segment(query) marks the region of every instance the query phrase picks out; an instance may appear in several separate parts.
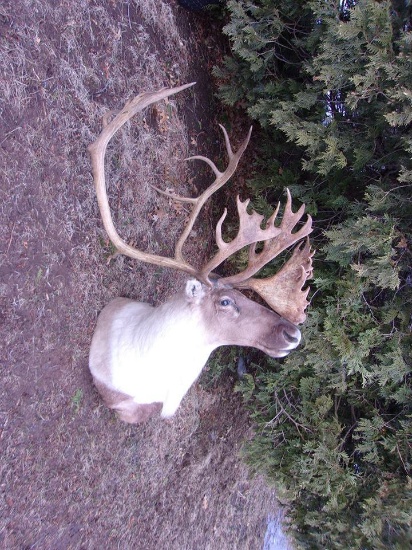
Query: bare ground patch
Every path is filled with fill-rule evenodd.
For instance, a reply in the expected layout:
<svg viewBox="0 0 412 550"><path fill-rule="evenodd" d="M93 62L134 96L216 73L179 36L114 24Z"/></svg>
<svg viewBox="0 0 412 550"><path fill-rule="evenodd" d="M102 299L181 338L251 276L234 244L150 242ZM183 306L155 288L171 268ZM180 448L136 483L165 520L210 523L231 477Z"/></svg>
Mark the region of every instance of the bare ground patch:
<svg viewBox="0 0 412 550"><path fill-rule="evenodd" d="M88 350L98 312L113 296L127 296L156 303L166 298L183 281L180 275L119 257L106 263L112 251L99 220L86 148L100 130L101 116L109 109L121 107L128 98L140 92L199 80L196 87L139 115L116 139L110 149L109 176L111 202L120 234L158 254L171 249L187 212L155 194L150 184L193 195L209 176L203 167L196 173L181 159L196 153L222 158L221 140L214 126L214 104L207 72L214 61L214 33L211 21L193 17L170 0L108 1L22 0L3 2L0 11L0 102L2 131L0 145L0 219L1 373L0 406L1 482L0 544L7 549L127 548L162 549L261 549L268 514L277 509L274 493L261 479L251 479L238 454L242 441L249 433L246 415L226 382L213 392L195 386L172 422L153 421L143 427L125 425L101 405L87 369ZM209 222L206 215L188 244L188 254L201 260L208 246Z"/></svg>

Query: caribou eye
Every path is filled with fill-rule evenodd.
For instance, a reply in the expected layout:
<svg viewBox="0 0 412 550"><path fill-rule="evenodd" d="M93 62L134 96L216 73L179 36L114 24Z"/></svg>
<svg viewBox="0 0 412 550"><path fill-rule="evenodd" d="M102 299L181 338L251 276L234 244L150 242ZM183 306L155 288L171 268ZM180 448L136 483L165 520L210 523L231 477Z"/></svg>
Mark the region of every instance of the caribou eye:
<svg viewBox="0 0 412 550"><path fill-rule="evenodd" d="M226 307L230 305L231 303L232 302L228 299L223 299L220 301L220 305L224 307Z"/></svg>

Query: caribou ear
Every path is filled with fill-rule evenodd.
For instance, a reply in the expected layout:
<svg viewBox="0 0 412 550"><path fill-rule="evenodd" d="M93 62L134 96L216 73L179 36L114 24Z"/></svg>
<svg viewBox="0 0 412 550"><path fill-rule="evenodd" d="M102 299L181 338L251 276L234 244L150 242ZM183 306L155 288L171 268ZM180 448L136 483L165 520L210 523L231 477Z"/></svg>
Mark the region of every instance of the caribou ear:
<svg viewBox="0 0 412 550"><path fill-rule="evenodd" d="M185 294L187 299L189 303L199 304L202 300L205 295L205 291L204 286L201 282L195 279L191 279L186 282Z"/></svg>

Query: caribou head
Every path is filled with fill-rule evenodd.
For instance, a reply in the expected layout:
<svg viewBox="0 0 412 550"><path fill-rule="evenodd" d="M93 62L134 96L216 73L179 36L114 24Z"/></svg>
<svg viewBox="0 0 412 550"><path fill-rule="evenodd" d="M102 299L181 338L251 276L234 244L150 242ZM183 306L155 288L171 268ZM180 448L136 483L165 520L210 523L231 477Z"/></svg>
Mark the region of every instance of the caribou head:
<svg viewBox="0 0 412 550"><path fill-rule="evenodd" d="M183 271L190 276L183 290L167 302L157 307L123 298L116 298L105 307L99 316L90 351L89 366L96 386L107 406L115 410L123 421L133 423L142 422L158 411L164 417L172 417L191 385L199 375L211 352L217 347L228 344L254 347L273 357L283 357L299 345L301 334L296 324L304 323L308 289L301 290L312 273L312 254L307 237L313 229L310 215L303 224L304 204L294 214L289 190L282 218L278 221L280 204L265 223L262 215L247 211L249 200L243 202L238 198L239 231L232 241L226 242L222 236L222 225L227 214L226 208L216 227L216 252L201 268L197 268L185 259L183 248L202 206L233 175L250 139L251 131L235 153L232 149L226 130L222 127L229 163L222 173L211 160L202 156L189 157L206 162L215 174L215 181L197 198L182 197L158 190L167 196L191 205L191 215L176 245L174 257L164 257L142 251L127 244L118 234L113 224L106 190L104 162L107 145L118 129L135 114L151 104L194 85L187 85L138 95L125 106L103 129L97 140L89 146L97 198L104 226L111 241L119 252L138 260ZM226 259L248 246L248 262L242 272L222 277L216 276L216 270ZM266 279L254 277L264 266L286 249L299 242L289 259L278 273ZM269 305L269 309L247 298L239 289L252 289Z"/></svg>

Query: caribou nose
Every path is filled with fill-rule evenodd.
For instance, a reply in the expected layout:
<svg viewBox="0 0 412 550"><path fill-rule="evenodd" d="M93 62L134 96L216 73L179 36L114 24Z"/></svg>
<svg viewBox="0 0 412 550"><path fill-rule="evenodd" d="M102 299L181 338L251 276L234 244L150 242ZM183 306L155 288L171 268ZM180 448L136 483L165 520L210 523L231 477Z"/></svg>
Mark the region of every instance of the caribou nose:
<svg viewBox="0 0 412 550"><path fill-rule="evenodd" d="M297 345L299 343L300 339L300 336L298 339L297 337L292 335L285 330L283 331L283 335L285 339L288 343L295 344Z"/></svg>
<svg viewBox="0 0 412 550"><path fill-rule="evenodd" d="M283 334L283 336L286 342L292 347L297 347L297 346L300 342L301 338L301 334L299 329L293 325L288 326L284 327Z"/></svg>

